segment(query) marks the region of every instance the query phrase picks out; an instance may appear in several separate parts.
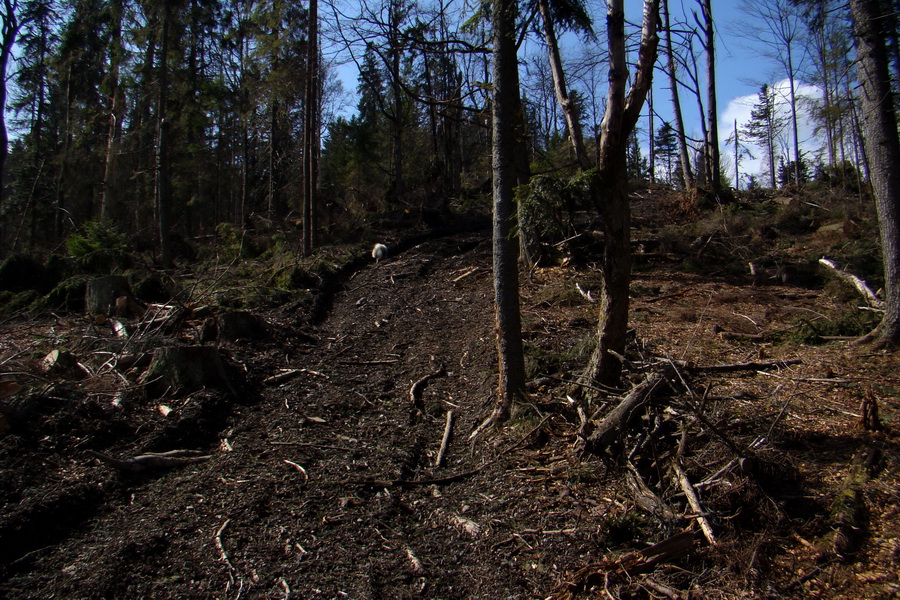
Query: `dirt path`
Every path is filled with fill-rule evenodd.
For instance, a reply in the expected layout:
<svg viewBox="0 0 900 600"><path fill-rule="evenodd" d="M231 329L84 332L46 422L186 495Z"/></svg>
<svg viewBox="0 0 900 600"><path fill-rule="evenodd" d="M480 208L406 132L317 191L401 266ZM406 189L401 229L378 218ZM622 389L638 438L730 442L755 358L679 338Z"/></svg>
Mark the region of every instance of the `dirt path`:
<svg viewBox="0 0 900 600"><path fill-rule="evenodd" d="M536 566L525 567L495 551L498 540L513 548L528 541L504 539L510 503L528 504L529 489L511 497L501 463L490 463L496 450L488 446L470 453L465 438L484 414L493 382L489 239L477 235L436 239L355 274L336 297L327 320L300 338L290 336L295 315L282 315L269 342L236 344L227 348L250 384L241 387L250 395L228 410L228 419L194 418L195 433L185 424L178 435L155 436L154 443L181 441L186 447L214 451L211 461L152 477L126 477L78 454L52 458L67 463L56 470L63 497L71 496L72 513L58 497L39 504L39 520L60 520L57 530L31 524L51 544L13 555L3 591L9 597L267 598L528 597L554 580ZM455 414L454 434L443 468L434 467L449 409ZM258 384L283 369L302 369L294 378L275 386ZM468 473L451 484L412 483ZM414 403L409 394L417 381L420 393ZM52 490L55 484L45 481L41 489Z"/></svg>

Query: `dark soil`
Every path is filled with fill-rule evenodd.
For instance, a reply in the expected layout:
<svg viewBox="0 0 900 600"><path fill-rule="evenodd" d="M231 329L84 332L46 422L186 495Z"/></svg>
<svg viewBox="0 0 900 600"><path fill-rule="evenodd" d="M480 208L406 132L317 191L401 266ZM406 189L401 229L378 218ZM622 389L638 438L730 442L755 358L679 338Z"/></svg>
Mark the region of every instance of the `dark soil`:
<svg viewBox="0 0 900 600"><path fill-rule="evenodd" d="M31 598L486 598L609 597L624 598L743 598L752 597L891 598L900 595L900 494L897 437L898 358L835 342L811 347L788 341L730 339L714 332L765 333L789 331L798 315L832 317L843 308L819 288L752 284L724 277L673 273L671 262L638 260L634 285L628 385L639 382L660 358L682 359L696 366L800 359L796 365L722 372L683 369L621 445L597 455L580 452L578 415L570 382L587 359L598 309L574 289L597 290L597 273L588 266L537 269L522 283L531 400L506 427L468 438L492 409L495 363L489 236L477 232L426 239L381 262L340 270L333 297L316 303L317 319L296 306L255 313L266 321L261 339L219 340L228 383L152 399L139 381L140 369L113 369L114 357L151 349L148 334L123 343L110 328L73 315L10 320L0 327L0 369L26 387L8 400L0 448L0 598ZM617 559L696 526L696 518L667 468L679 445L687 476L697 484L737 458L732 446L753 458L713 479L699 494L718 537L714 547L699 536L687 554L622 578ZM88 449L120 459L177 449L200 451L209 461L144 473L124 473L89 455ZM835 505L849 484L857 502L853 549L834 552ZM630 454L646 481L677 514L664 517L639 506L621 456ZM87 371L80 376L41 373L35 366L44 353L69 347ZM886 433L860 429L860 402L867 397L879 404ZM198 343L202 319L189 315L164 343ZM879 456L863 481L847 484L854 458L877 449ZM449 410L455 418L445 464L434 466ZM691 418L702 396L704 421ZM293 369L293 374L273 384L266 379ZM589 579L577 570L601 564Z"/></svg>

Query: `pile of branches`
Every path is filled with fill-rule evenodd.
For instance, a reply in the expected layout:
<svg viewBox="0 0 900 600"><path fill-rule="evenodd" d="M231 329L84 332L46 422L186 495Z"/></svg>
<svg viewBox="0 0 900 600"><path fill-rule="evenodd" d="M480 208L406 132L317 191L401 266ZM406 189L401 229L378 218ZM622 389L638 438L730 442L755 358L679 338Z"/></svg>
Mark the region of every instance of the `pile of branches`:
<svg viewBox="0 0 900 600"><path fill-rule="evenodd" d="M784 511L783 498L796 497L802 479L788 456L772 444L773 432L788 410L788 403L771 407L765 419L737 419L722 398L712 398L713 383L695 383L703 380L702 374L783 369L800 361L775 361L701 367L666 359L643 368L644 378L615 404L605 405L589 417L581 409L578 448L586 455L600 455L623 474L633 503L670 536L642 550L586 566L574 573L552 596L555 600L568 600L592 589L605 590L614 597L629 597L640 589L652 596L689 597L681 590L695 586L697 573L689 577L685 568L660 569L660 565L674 564L689 554L706 566L706 578L720 577L710 565L737 567L745 581L761 575L760 547L790 525L791 516ZM843 550L835 540L833 549L824 550L818 558L821 563L840 559ZM806 573L786 587L792 589L814 574Z"/></svg>

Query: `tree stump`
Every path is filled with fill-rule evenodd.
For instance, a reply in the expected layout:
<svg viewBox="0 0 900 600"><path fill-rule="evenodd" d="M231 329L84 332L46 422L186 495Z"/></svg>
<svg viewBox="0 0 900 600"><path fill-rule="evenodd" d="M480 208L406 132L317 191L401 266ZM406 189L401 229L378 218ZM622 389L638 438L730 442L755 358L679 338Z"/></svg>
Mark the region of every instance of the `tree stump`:
<svg viewBox="0 0 900 600"><path fill-rule="evenodd" d="M258 339L265 336L265 323L261 318L247 311L231 311L221 314L219 321L219 336L224 339L232 341L239 339Z"/></svg>
<svg viewBox="0 0 900 600"><path fill-rule="evenodd" d="M158 398L167 394L187 394L208 387L225 390L236 395L229 381L218 349L212 346L172 346L158 348L148 369L141 378L141 382L145 387L148 398Z"/></svg>
<svg viewBox="0 0 900 600"><path fill-rule="evenodd" d="M208 318L204 321L201 331L201 341L208 342L220 339L230 341L241 339L260 339L266 336L265 320L247 311L228 311L215 318Z"/></svg>
<svg viewBox="0 0 900 600"><path fill-rule="evenodd" d="M115 314L117 297L125 297L136 303L130 289L126 278L122 276L105 276L88 281L86 287L85 304L88 315L95 315L102 314L107 316Z"/></svg>

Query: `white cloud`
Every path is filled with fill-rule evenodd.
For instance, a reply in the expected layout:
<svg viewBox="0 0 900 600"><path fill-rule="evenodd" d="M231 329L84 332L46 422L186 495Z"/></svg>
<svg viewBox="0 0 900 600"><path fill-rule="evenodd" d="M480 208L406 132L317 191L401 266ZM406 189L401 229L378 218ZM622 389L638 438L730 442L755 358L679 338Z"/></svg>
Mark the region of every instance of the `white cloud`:
<svg viewBox="0 0 900 600"><path fill-rule="evenodd" d="M719 125L719 133L722 146L722 160L729 175L734 179L734 147L725 144L724 140L733 133L736 121L739 129L744 127L749 121L753 106L758 100L758 94L753 94L732 99L720 114ZM815 124L801 98L820 99L822 95L821 89L816 86L800 83L796 86L796 96L798 100L798 131L801 151L810 162L815 162L821 153L824 142L821 136L815 135ZM793 157L793 137L789 119L790 115L790 88L788 78L771 85L776 92L776 103L778 114L788 119L788 124L776 150L776 166L778 156L782 154ZM755 158L742 157L740 166L741 176L741 187L746 187L746 174L758 175L763 185L768 185L768 170L762 148L751 144L746 144Z"/></svg>

